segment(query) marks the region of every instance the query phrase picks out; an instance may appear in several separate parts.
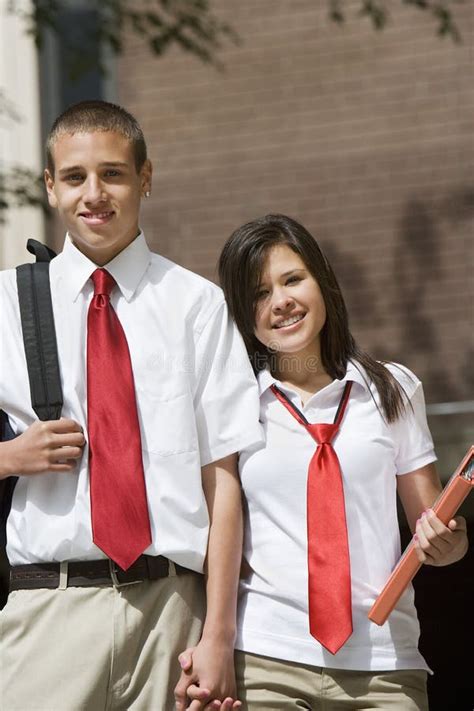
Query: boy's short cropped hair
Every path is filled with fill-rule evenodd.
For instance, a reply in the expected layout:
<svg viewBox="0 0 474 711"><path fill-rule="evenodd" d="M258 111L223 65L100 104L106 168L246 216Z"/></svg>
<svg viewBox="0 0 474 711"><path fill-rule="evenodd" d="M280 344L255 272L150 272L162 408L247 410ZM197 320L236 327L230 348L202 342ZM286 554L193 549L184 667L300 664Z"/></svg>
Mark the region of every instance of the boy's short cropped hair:
<svg viewBox="0 0 474 711"><path fill-rule="evenodd" d="M72 105L55 119L46 142L46 155L47 167L51 174L54 175L54 164L53 151L54 145L59 136L78 133L87 133L95 131L107 131L116 132L131 141L137 173L140 171L147 157L147 148L142 130L136 119L122 107L112 103L99 100L89 100Z"/></svg>

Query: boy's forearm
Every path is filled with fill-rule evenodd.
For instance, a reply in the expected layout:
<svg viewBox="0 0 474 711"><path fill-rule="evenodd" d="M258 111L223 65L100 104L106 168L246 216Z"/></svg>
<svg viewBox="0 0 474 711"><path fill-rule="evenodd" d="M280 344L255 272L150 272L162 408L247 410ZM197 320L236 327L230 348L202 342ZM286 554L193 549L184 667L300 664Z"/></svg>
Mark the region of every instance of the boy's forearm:
<svg viewBox="0 0 474 711"><path fill-rule="evenodd" d="M18 469L17 460L14 455L15 455L13 440L11 441L6 441L0 442L0 480L16 474L18 473Z"/></svg>
<svg viewBox="0 0 474 711"><path fill-rule="evenodd" d="M203 484L210 515L210 528L206 566L207 613L203 631L203 638L216 640L233 645L235 640L237 593L242 550L243 525L242 515L241 492L237 468L237 456L233 455L203 469Z"/></svg>

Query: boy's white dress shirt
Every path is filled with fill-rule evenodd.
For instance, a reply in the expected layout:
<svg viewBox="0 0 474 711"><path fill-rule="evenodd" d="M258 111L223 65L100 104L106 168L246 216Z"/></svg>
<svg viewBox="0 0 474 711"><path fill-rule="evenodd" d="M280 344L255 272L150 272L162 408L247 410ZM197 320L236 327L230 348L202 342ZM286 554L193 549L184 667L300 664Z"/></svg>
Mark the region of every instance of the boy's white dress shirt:
<svg viewBox="0 0 474 711"><path fill-rule="evenodd" d="M163 555L181 565L201 573L206 550L208 534L208 514L201 483L201 467L262 440L258 419L258 396L256 384L240 335L229 319L221 290L212 283L149 251L142 233L105 267L117 282L110 298L125 331L131 356L140 424L145 477L153 541L146 554ZM104 554L92 543L88 467L88 446L73 473L52 473L20 477L16 486L7 528L9 561L13 565L47 561L103 559ZM67 239L63 252L50 263L52 297L64 398L63 417L72 418L83 427L87 442L87 395L86 368L87 312L94 291L90 276L97 267ZM0 273L0 407L7 412L15 430L20 433L37 419L30 403L30 393L20 323L15 269Z"/></svg>

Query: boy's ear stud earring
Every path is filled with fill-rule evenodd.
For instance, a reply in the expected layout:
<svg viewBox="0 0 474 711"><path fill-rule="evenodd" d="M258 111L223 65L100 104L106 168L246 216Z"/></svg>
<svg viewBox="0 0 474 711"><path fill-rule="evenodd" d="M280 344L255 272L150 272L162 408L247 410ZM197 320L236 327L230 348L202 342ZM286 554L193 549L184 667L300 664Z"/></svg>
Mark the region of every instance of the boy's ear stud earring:
<svg viewBox="0 0 474 711"><path fill-rule="evenodd" d="M144 196L145 198L149 198L151 195L151 191L147 190L146 192L145 190Z"/></svg>

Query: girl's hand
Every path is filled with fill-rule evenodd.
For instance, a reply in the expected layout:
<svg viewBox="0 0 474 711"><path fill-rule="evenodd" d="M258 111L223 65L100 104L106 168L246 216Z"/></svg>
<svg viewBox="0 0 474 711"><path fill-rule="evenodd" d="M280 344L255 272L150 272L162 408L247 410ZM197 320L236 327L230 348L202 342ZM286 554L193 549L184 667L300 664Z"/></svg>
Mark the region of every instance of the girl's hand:
<svg viewBox="0 0 474 711"><path fill-rule="evenodd" d="M416 522L416 529L414 537L414 545L419 561L427 565L444 566L456 562L464 556L468 547L465 519L460 516L450 520L446 526L441 522L432 509L427 509Z"/></svg>

